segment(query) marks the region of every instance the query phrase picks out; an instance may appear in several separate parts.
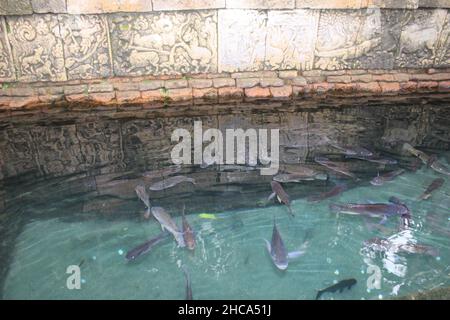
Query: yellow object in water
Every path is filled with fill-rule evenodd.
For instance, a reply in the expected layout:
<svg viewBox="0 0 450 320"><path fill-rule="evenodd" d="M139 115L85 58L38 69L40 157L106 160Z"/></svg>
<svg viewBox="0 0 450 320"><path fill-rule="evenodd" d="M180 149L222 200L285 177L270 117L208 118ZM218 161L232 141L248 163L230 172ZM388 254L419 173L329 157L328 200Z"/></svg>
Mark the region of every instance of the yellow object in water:
<svg viewBox="0 0 450 320"><path fill-rule="evenodd" d="M202 213L200 214L199 215L200 218L209 219L217 219L215 215L214 214Z"/></svg>

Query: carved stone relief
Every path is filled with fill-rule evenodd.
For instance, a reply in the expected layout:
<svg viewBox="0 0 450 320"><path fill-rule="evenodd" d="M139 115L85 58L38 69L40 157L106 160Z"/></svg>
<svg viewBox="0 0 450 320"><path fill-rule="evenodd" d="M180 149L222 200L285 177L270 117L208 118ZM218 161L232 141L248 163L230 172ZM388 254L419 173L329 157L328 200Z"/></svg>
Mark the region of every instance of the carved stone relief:
<svg viewBox="0 0 450 320"><path fill-rule="evenodd" d="M267 17L266 13L255 10L237 10L228 9L226 10L219 10L219 72L254 71L263 69L265 57L265 49Z"/></svg>
<svg viewBox="0 0 450 320"><path fill-rule="evenodd" d="M347 10L343 11L329 10L323 10L321 13L316 44L314 66L319 69L333 70L350 68L352 67L353 59L377 44L377 41L373 41L358 43L358 34L364 18L359 10Z"/></svg>
<svg viewBox="0 0 450 320"><path fill-rule="evenodd" d="M58 21L56 15L46 14L41 15L19 16L13 16L7 17L7 21L10 31L8 35L12 48L13 56L17 71L18 81L66 81L66 76L64 66L64 59L63 50Z"/></svg>
<svg viewBox="0 0 450 320"><path fill-rule="evenodd" d="M444 24L442 32L437 44L436 57L434 63L434 67L450 67L450 14L447 10L447 17Z"/></svg>
<svg viewBox="0 0 450 320"><path fill-rule="evenodd" d="M217 68L217 22L216 13L211 11L203 11L201 12L167 12L155 14L115 14L108 17L111 33L111 39L114 61L114 71L116 75L142 75L151 74L155 75L168 74L216 72Z"/></svg>
<svg viewBox="0 0 450 320"><path fill-rule="evenodd" d="M95 15L59 15L59 17L64 48L65 64L68 79L83 79L107 77L111 75L111 65L109 52L107 23L105 16Z"/></svg>
<svg viewBox="0 0 450 320"><path fill-rule="evenodd" d="M434 10L416 10L410 13L410 17L407 24L403 27L400 38L398 56L396 60L396 67L410 67L415 68L428 67L432 67L436 56L437 56L437 44L442 31L447 14L447 10L439 9Z"/></svg>
<svg viewBox="0 0 450 320"><path fill-rule="evenodd" d="M14 66L12 62L11 52L10 51L9 44L6 37L6 24L4 18L0 16L0 81L10 81L15 80L15 75Z"/></svg>
<svg viewBox="0 0 450 320"><path fill-rule="evenodd" d="M314 57L314 50L317 33L317 28L319 17L319 11L313 10L291 10L289 11L269 11L267 25L267 38L265 59L266 68L271 69L298 69L305 70L312 69Z"/></svg>

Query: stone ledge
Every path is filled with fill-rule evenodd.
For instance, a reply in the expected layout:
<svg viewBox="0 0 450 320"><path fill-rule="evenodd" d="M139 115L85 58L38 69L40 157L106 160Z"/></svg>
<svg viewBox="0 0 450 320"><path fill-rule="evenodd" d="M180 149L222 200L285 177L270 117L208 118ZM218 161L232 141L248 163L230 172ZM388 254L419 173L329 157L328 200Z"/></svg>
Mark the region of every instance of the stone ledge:
<svg viewBox="0 0 450 320"><path fill-rule="evenodd" d="M130 105L144 103L148 107L158 107L173 104L204 104L261 99L278 99L285 100L308 95L339 95L344 94L359 95L402 95L412 93L450 93L450 69L400 69L382 73L378 70L365 70L356 74L344 73L333 73L317 70L300 73L307 75L285 78L277 77L261 78L262 73L240 73L238 78L232 78L233 75L222 74L220 78L197 78L188 80L179 78L163 80L147 79L140 77L126 79L122 78L113 78L100 82L92 80L86 80L82 83L75 83L66 86L64 82L53 84L39 82L27 84L18 84L11 87L0 89L0 110L27 109L45 106L52 106L57 102L59 106L68 103L79 103L86 102L97 105L103 105L120 104L124 110ZM274 75L270 73L265 75Z"/></svg>

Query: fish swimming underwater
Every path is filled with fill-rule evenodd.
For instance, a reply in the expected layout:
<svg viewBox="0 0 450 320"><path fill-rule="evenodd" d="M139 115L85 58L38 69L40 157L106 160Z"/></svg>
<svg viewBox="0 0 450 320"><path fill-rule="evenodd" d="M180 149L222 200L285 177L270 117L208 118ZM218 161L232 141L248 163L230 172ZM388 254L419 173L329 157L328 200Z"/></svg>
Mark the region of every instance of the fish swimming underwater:
<svg viewBox="0 0 450 320"><path fill-rule="evenodd" d="M356 146L346 146L340 145L333 141L329 140L329 144L343 153L348 156L356 156L369 157L374 156L372 152L362 147Z"/></svg>
<svg viewBox="0 0 450 320"><path fill-rule="evenodd" d="M319 173L315 175L310 176L293 173L281 173L273 177L273 180L282 183L299 182L303 181L322 180L327 180L327 175L325 174Z"/></svg>
<svg viewBox="0 0 450 320"><path fill-rule="evenodd" d="M436 156L429 156L425 153L421 151L416 149L409 144L408 143L404 143L403 148L412 154L420 159L425 165L442 174L449 175L450 177L450 169L438 161Z"/></svg>
<svg viewBox="0 0 450 320"><path fill-rule="evenodd" d="M150 216L150 209L151 207L149 198L149 194L146 192L145 187L146 186L140 185L139 185L135 187L135 189L136 193L141 201L144 203L147 208L147 211L144 216L147 220Z"/></svg>
<svg viewBox="0 0 450 320"><path fill-rule="evenodd" d="M352 178L356 180L360 180L354 174L347 170L342 166L337 163L330 161L328 158L324 157L315 157L314 161L322 165L331 170L344 175Z"/></svg>
<svg viewBox="0 0 450 320"><path fill-rule="evenodd" d="M271 242L265 239L266 245L267 250L271 257L273 262L278 269L283 270L287 270L289 260L297 258L304 254L308 242L304 242L301 250L288 253L286 250L285 246L274 220L272 236Z"/></svg>
<svg viewBox="0 0 450 320"><path fill-rule="evenodd" d="M406 171L403 169L399 169L397 170L391 171L382 175L379 175L371 180L370 183L375 186L380 186L384 184L386 182L391 181L396 177L404 173Z"/></svg>
<svg viewBox="0 0 450 320"><path fill-rule="evenodd" d="M152 215L156 218L161 225L162 229L164 230L164 229L171 233L174 237L179 247L185 247L185 243L183 235L183 233L181 232L176 224L169 214L161 207L152 207L151 210Z"/></svg>
<svg viewBox="0 0 450 320"><path fill-rule="evenodd" d="M179 173L177 172L181 171L181 165L175 165L167 167L158 170L148 171L145 172L141 175L147 178L159 178L167 176L172 174Z"/></svg>
<svg viewBox="0 0 450 320"><path fill-rule="evenodd" d="M195 185L196 184L195 179L184 176L173 176L175 177L170 177L161 181L155 183L150 186L149 189L153 191L159 191L173 187L177 185L178 184L185 182L189 182Z"/></svg>
<svg viewBox="0 0 450 320"><path fill-rule="evenodd" d="M444 184L445 180L442 178L438 178L434 180L433 180L431 184L429 185L425 191L419 198L419 200L425 200L431 197L433 191L434 191L439 188Z"/></svg>
<svg viewBox="0 0 450 320"><path fill-rule="evenodd" d="M327 292L333 293L337 291L342 292L343 292L343 290L347 288L349 290L357 283L356 279L350 278L352 279L348 279L342 280L335 284L331 286L321 290L319 290L317 294L315 299L318 300L322 295L323 294Z"/></svg>
<svg viewBox="0 0 450 320"><path fill-rule="evenodd" d="M184 241L186 245L186 247L190 250L194 250L196 242L195 241L195 236L193 231L187 220L187 219L185 215L185 209L183 205L182 216L182 230Z"/></svg>
<svg viewBox="0 0 450 320"><path fill-rule="evenodd" d="M365 156L351 155L347 155L346 158L350 158L362 160L375 163L386 165L391 165L396 164L399 162L398 161L394 159L384 158L377 156Z"/></svg>
<svg viewBox="0 0 450 320"><path fill-rule="evenodd" d="M271 181L271 185L273 193L269 196L268 200L270 201L272 199L276 196L279 202L284 204L288 207L289 213L293 216L295 215L292 211L290 204L290 200L289 196L286 192L281 185L281 184L276 181Z"/></svg>
<svg viewBox="0 0 450 320"><path fill-rule="evenodd" d="M127 252L126 256L125 257L128 261L132 261L150 251L151 249L164 240L169 236L168 232L165 231L160 234L154 238L153 238L134 248Z"/></svg>
<svg viewBox="0 0 450 320"><path fill-rule="evenodd" d="M349 188L345 185L336 185L330 190L317 195L313 195L307 198L307 201L310 202L318 202L325 199L336 196L347 190Z"/></svg>
<svg viewBox="0 0 450 320"><path fill-rule="evenodd" d="M344 204L330 204L330 210L337 213L342 213L354 215L359 215L371 217L383 217L381 224L390 216L398 215L404 217L410 217L410 211L407 206L402 203L397 202L395 199L389 199L390 203L359 204L352 203Z"/></svg>

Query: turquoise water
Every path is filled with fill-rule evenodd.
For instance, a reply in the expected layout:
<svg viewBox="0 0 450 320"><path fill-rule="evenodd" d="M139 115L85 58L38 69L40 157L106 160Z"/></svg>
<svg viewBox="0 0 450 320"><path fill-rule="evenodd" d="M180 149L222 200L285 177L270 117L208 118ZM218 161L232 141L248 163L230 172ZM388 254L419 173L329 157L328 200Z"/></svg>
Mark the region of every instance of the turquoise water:
<svg viewBox="0 0 450 320"><path fill-rule="evenodd" d="M341 279L354 278L359 282L351 290L340 293L324 295L322 299L379 299L450 285L450 237L434 232L425 222L426 213L434 212L449 231L450 183L446 184L434 193L430 200L418 202L416 198L424 189L424 185L440 175L429 169L423 168L415 173L409 172L380 187L364 186L353 188L336 198L312 204L303 199L294 200L292 206L296 218L289 218L285 206L277 205L216 213L216 219L203 219L198 216L199 212L189 212L188 219L196 232L197 246L194 253L178 247L172 238L133 262L127 262L123 253L160 232L159 224L154 219L146 222L126 221L113 222L103 220L91 221L65 222L58 218L30 221L17 238L9 272L4 285L4 299L184 299L184 278L180 267L183 263L190 269L194 299L314 299L317 289L328 286ZM392 218L384 225L386 233L368 230L362 217L331 214L327 206L333 202L385 202L393 195L403 200L413 212L413 226L409 232L418 242L436 247L441 251L437 258L411 254L392 257L381 254L372 255L364 250L363 241L374 236L390 236L398 233L398 218ZM284 273L275 268L265 249L263 238L270 239L274 216L288 251L296 250L308 233L309 245L305 255L291 262ZM81 268L82 285L80 290L67 290L65 269L72 264L78 265L83 261ZM382 277L380 289L368 289L367 281L373 272L367 269L372 265L378 266ZM175 219L180 224L180 216Z"/></svg>
<svg viewBox="0 0 450 320"><path fill-rule="evenodd" d="M297 105L224 106L174 109L163 119L159 110L146 110L127 112L99 111L29 115L0 119L0 283L2 299L185 299L185 279L181 266L185 264L190 274L194 299L314 299L317 291L344 279L355 278L358 283L350 290L324 294L321 299L386 299L440 287L450 287L450 179L424 166L415 172L410 169L415 157L400 150L404 140L430 155L435 153L441 163L450 166L450 124L448 105L429 105L423 102L376 101L371 106L337 99L331 108L309 104L305 106ZM258 170L246 167L183 167L178 174L196 179L196 185L184 183L167 190L149 192L151 204L165 208L180 226L183 204L190 224L195 231L196 249L178 248L172 236L135 261L128 262L125 257L126 252L161 233L160 224L154 219L144 219L145 207L135 194L137 184L149 185L160 180L158 176L149 177L148 172L170 165L170 135L174 128L192 128L193 121L201 119L206 127L229 128L280 128L280 152L281 170L304 164L329 175L328 181L306 181L282 184L291 199L295 217L290 218L286 206L265 201L271 192L271 176L260 176ZM328 206L333 203L387 203L390 196L396 196L408 206L413 214L410 229L399 231L399 217L392 217L382 226L379 219L332 213ZM288 251L296 251L307 239L308 245L304 255L290 262L286 271L275 268L262 239L271 239L274 218ZM363 242L374 237L390 238L394 242L406 241L433 247L439 251L438 256L372 251ZM346 158L329 145L325 136L342 145L362 146L399 161L398 165L383 166L365 161ZM329 171L313 162L321 154L341 163L362 180L357 182ZM308 196L330 190L334 185L346 183L350 188L339 196L316 203L306 202ZM378 187L368 184L371 177L402 167L407 171L392 181ZM67 267L80 266L81 288L69 290ZM429 184L439 176L446 181L427 201L417 200ZM216 219L202 218L202 213L214 214ZM334 108L341 103L347 107Z"/></svg>

